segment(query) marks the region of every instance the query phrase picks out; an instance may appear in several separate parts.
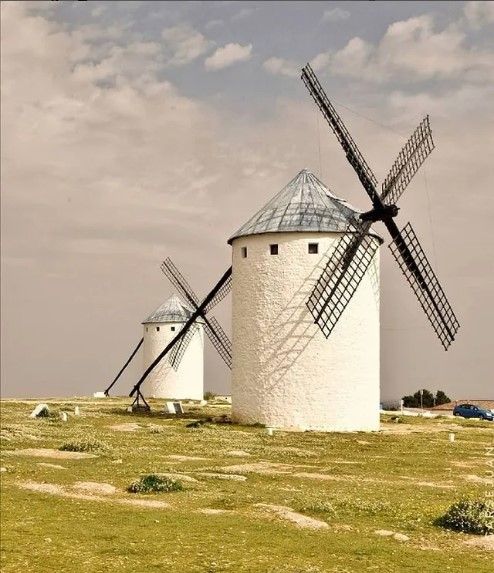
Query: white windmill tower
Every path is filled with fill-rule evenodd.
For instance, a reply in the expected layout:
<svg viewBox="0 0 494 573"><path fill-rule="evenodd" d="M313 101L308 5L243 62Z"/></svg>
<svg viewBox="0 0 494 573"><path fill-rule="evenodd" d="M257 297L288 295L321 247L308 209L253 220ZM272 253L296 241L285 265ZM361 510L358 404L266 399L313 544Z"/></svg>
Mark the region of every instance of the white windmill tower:
<svg viewBox="0 0 494 573"><path fill-rule="evenodd" d="M376 430L379 426L379 278L377 246L380 240L376 235L371 236L377 250L359 288L328 341L305 304L338 240L358 213L344 201L336 197L323 183L307 170L303 170L283 189L230 238L233 251L232 321L233 331L232 403L234 420L243 423L261 423L269 426L302 430Z"/></svg>
<svg viewBox="0 0 494 573"><path fill-rule="evenodd" d="M162 361L152 370L147 378L142 390L144 395L156 398L185 399L202 400L204 391L204 335L203 320L199 317L187 334L187 338L183 338L183 344L175 346L168 360ZM175 337L182 329L193 314L191 307L182 301L177 295L173 295L152 313L143 323L143 362L145 371L160 353Z"/></svg>

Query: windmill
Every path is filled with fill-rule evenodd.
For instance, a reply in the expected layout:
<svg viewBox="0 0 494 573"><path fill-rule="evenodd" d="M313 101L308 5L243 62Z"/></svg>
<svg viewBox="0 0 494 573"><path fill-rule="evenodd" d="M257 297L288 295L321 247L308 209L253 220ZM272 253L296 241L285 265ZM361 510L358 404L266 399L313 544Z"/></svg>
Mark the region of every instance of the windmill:
<svg viewBox="0 0 494 573"><path fill-rule="evenodd" d="M206 316L221 300L227 296L231 289L231 267L224 274L208 295L201 302L185 278L174 264L168 257L160 266L163 272L177 290L192 308L192 312L183 326L161 352L149 365L131 391L130 396L136 395L132 406L150 408L141 391L142 385L153 370L162 360L166 355L171 366L177 370L184 355L198 327L198 321L200 321L210 341L226 365L231 368L232 357L231 342L219 323L214 316ZM142 338L105 392L108 397L110 391L132 360L143 343Z"/></svg>
<svg viewBox="0 0 494 573"><path fill-rule="evenodd" d="M448 349L460 326L409 222L401 232L393 220L398 213L397 201L434 147L428 116L422 121L401 151L378 192L376 179L309 65L302 69L302 79L342 147L372 203L372 210L360 212L338 197L321 181L307 170L303 170L229 238L233 251L232 323L233 327L232 415L234 421L289 429L329 431L373 431L379 429L380 346L379 301L379 246L382 241L371 226L378 221L383 222L391 237L390 249L444 348Z"/></svg>
<svg viewBox="0 0 494 573"><path fill-rule="evenodd" d="M448 349L458 331L459 323L409 222L401 232L393 220L398 213L397 201L434 147L428 117L423 120L402 149L378 193L376 179L320 84L311 67L307 64L302 71L302 79L337 138L372 203L372 209L361 214L336 196L310 172L303 170L275 197L228 240L233 248L233 263L201 303L184 278L168 258L161 268L194 310L184 326L147 368L130 393L136 406L142 398L141 385L156 365L168 354L172 365L180 360L198 318L202 318L209 337L227 365L232 367L232 412L235 421L260 422L272 426L327 430L376 430L379 426L379 306L372 304L378 283L378 260L380 239L372 228L373 222L382 221L391 236L390 249L444 348ZM233 346L215 319L206 317L210 310L229 293L232 288ZM334 409L327 407L330 398ZM331 254L325 258L323 250Z"/></svg>
<svg viewBox="0 0 494 573"><path fill-rule="evenodd" d="M394 220L399 210L396 203L424 161L434 148L428 115L419 125L400 152L381 188L381 193L377 192L377 180L324 91L311 67L308 63L302 70L302 79L320 110L336 136L361 183L372 202L373 208L349 224L348 233L342 237L307 302L308 308L325 336L329 336L359 284L378 246L369 240L368 232L372 223L382 221L391 236L390 250L411 287L445 350L451 345L459 328L459 323L410 223L400 231Z"/></svg>

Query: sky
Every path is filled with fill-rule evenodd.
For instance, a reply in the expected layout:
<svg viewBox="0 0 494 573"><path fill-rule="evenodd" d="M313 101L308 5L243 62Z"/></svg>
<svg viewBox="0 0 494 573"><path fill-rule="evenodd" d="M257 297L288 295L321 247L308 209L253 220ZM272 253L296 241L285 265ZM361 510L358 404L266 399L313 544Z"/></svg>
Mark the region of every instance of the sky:
<svg viewBox="0 0 494 573"><path fill-rule="evenodd" d="M107 386L142 335L141 321L174 291L160 270L161 260L170 255L200 296L205 295L230 264L229 236L303 168L310 168L333 192L365 211L371 206L337 142L300 80L301 67L309 61L379 180L383 180L404 143L424 116L429 114L436 147L400 200L399 228L411 221L461 323L458 338L445 353L385 244L381 249L381 392L387 401L422 388L442 389L456 399L493 399L492 336L494 281L493 231L494 121L494 2L1 2L2 47L1 181L2 397L89 395ZM211 347L206 347L205 389L229 394L229 372ZM116 394L126 394L142 370L140 355L115 387ZM214 313L230 333L230 297Z"/></svg>

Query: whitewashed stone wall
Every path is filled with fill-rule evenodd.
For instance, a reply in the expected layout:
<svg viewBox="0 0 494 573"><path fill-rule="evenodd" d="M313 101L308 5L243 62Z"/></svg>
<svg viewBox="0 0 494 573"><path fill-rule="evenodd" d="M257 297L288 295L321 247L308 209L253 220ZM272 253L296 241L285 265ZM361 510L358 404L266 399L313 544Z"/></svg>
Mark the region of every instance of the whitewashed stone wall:
<svg viewBox="0 0 494 573"><path fill-rule="evenodd" d="M232 396L233 419L241 423L261 423L271 427L305 430L338 431L373 431L379 428L380 341L379 320L379 258L378 254L328 340L314 323L305 303L339 235L334 233L302 233L272 233L243 237L233 240L233 278L232 301L233 341ZM309 242L319 242L319 254L308 254ZM270 244L278 243L279 255L270 255ZM247 259L241 256L241 247L247 247Z"/></svg>
<svg viewBox="0 0 494 573"><path fill-rule="evenodd" d="M203 400L204 390L204 334L203 327L199 326L188 346L176 372L171 366L166 356L162 361L150 374L144 383L142 389L144 396L159 398ZM143 366L145 370L151 363L181 329L183 325L182 323L152 323L144 324L143 361ZM171 331L174 326L176 331Z"/></svg>

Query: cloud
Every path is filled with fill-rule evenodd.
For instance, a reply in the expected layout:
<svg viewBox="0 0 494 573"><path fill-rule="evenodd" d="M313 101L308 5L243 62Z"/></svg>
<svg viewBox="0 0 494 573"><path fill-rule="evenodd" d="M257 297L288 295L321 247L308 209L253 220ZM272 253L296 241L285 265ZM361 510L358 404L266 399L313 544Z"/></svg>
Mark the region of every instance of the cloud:
<svg viewBox="0 0 494 573"><path fill-rule="evenodd" d="M103 14L106 10L106 6L99 4L101 5L98 5L91 10L91 16L97 18Z"/></svg>
<svg viewBox="0 0 494 573"><path fill-rule="evenodd" d="M244 7L232 16L231 19L232 22L238 21L246 18L253 14L256 10L253 8L246 8Z"/></svg>
<svg viewBox="0 0 494 573"><path fill-rule="evenodd" d="M494 2L490 1L474 1L468 2L464 5L464 14L468 22L474 29L478 29L494 22Z"/></svg>
<svg viewBox="0 0 494 573"><path fill-rule="evenodd" d="M492 54L467 45L465 33L458 24L452 24L441 30L436 30L433 17L427 14L391 24L377 45L368 42L358 37L352 38L347 45L332 56L330 63L330 69L334 74L362 79L372 82L399 81L410 83L431 79L451 79L461 77L475 81L484 82L493 75L494 67Z"/></svg>
<svg viewBox="0 0 494 573"><path fill-rule="evenodd" d="M331 57L330 53L321 53L317 55L310 61L311 68L312 67L315 72L319 71L327 67L331 59Z"/></svg>
<svg viewBox="0 0 494 573"><path fill-rule="evenodd" d="M323 18L322 18L324 22L330 22L332 23L344 21L350 17L350 12L339 7L335 7L329 10L325 10L323 14Z"/></svg>
<svg viewBox="0 0 494 573"><path fill-rule="evenodd" d="M249 60L251 58L252 44L248 44L244 46L236 43L229 43L222 47L220 47L209 57L205 61L205 69L214 71L225 68L237 63Z"/></svg>
<svg viewBox="0 0 494 573"><path fill-rule="evenodd" d="M296 77L300 75L300 66L296 62L276 57L271 57L263 63L263 68L270 73L274 75L280 75L290 77Z"/></svg>
<svg viewBox="0 0 494 573"><path fill-rule="evenodd" d="M167 28L162 31L163 46L169 66L181 66L191 62L208 51L213 46L213 42L207 39L198 31L193 28L188 24L180 24L176 26Z"/></svg>

